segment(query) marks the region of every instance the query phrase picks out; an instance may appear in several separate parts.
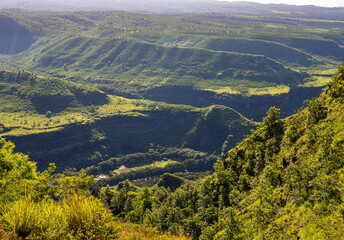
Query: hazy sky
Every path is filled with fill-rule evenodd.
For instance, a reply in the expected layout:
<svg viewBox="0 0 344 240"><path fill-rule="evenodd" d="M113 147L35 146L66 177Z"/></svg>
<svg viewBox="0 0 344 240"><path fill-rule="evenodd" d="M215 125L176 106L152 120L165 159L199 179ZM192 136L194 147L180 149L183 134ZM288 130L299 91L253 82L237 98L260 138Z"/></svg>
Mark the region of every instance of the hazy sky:
<svg viewBox="0 0 344 240"><path fill-rule="evenodd" d="M291 5L312 5L330 7L344 7L344 0L288 0L251 0L251 1L255 2L266 3L283 3ZM225 1L227 0L223 0L221 1ZM230 1L232 0L228 0Z"/></svg>

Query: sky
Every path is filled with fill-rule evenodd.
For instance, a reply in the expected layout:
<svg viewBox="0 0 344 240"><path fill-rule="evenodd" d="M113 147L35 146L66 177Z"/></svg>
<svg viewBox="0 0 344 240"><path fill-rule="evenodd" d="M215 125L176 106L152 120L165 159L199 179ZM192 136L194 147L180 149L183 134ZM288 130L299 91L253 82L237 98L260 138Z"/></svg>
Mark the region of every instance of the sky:
<svg viewBox="0 0 344 240"><path fill-rule="evenodd" d="M312 5L328 7L344 7L344 0L288 0L290 1L284 0L251 0L252 2L267 3L283 3L291 5ZM246 1L251 1L249 0L243 0ZM223 0L221 1L225 1L227 0ZM229 0L231 1L233 0Z"/></svg>

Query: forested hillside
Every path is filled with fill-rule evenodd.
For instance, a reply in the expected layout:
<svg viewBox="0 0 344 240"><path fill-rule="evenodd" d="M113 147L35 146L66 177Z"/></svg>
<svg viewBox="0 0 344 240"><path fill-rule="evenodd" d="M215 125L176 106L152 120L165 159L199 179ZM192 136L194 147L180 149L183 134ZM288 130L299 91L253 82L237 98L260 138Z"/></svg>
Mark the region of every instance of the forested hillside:
<svg viewBox="0 0 344 240"><path fill-rule="evenodd" d="M126 219L154 226L161 230L177 232L182 228L196 239L340 239L343 235L343 160L343 130L344 64L338 68L337 73L319 98L309 101L307 108L286 119L279 119L279 110L273 107L268 112L262 124L252 134L227 153L224 160L219 160L215 166L215 174L197 182L197 184L169 176L164 176L158 185L141 193L134 193L130 187L130 183L126 181L126 187L113 191L108 188L102 189L101 196L113 213ZM175 185L178 181L182 186L176 189Z"/></svg>

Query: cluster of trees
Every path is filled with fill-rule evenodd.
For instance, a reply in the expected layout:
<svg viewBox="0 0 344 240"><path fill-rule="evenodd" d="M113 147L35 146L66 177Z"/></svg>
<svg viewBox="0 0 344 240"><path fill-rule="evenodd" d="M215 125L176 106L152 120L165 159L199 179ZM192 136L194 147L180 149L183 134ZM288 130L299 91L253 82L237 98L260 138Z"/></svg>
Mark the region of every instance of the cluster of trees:
<svg viewBox="0 0 344 240"><path fill-rule="evenodd" d="M48 112L60 112L71 106L85 106L100 105L108 103L108 98L106 94L96 89L75 84L56 78L45 78L34 75L30 72L24 71L13 72L11 71L0 71L0 79L1 87L0 91L3 99L7 96L11 97L16 96L22 100L17 100L12 102L11 111L16 111L21 110L23 103L21 102L25 100L28 106L27 110L44 114Z"/></svg>
<svg viewBox="0 0 344 240"><path fill-rule="evenodd" d="M150 147L147 152L140 152L126 155L122 156L114 157L87 168L85 170L87 174L97 175L107 173L123 165L130 167L134 167L140 165L145 165L164 160L169 159L180 162L186 162L193 161L195 164L197 161L204 162L207 166L212 168L212 164L216 162L216 157L217 156L187 148L167 147L159 146L161 145L154 146L154 144L150 144Z"/></svg>

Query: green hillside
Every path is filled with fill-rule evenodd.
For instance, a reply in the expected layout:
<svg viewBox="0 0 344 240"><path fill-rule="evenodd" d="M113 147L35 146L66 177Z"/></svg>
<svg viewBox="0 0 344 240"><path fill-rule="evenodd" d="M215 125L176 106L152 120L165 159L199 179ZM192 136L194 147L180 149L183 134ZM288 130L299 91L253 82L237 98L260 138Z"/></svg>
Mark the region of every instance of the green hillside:
<svg viewBox="0 0 344 240"><path fill-rule="evenodd" d="M344 234L344 150L344 64L340 67L320 96L321 87L328 82L336 65L343 61L344 21L331 19L341 14L330 16L334 9L276 6L255 11L248 9L246 16L221 13L207 13L167 15L104 11L46 12L6 9L0 10L0 68L14 71L0 71L0 239L125 239L264 239L341 239ZM303 101L316 96L313 100L307 101L302 109ZM18 152L28 154L34 162L28 161L28 157ZM265 116L259 126L252 119L259 121Z"/></svg>
<svg viewBox="0 0 344 240"><path fill-rule="evenodd" d="M205 152L219 154L233 146L244 137L255 124L230 108L219 106L214 106L206 108L198 108L182 105L171 105L143 100L131 100L120 97L109 96L98 90L89 87L85 87L56 78L45 78L36 76L28 72L10 72L0 71L1 132L0 136L14 141L19 151L28 152L39 164L39 168L45 168L51 160L56 163L59 170L75 167L79 170L84 167L95 165L114 156L123 155L139 152L148 152L151 146L178 147L186 147ZM209 143L205 142L205 138L213 140ZM216 125L216 129L208 128ZM135 164L140 164L139 158ZM221 117L221 121L214 120ZM200 138L200 134L205 137Z"/></svg>
<svg viewBox="0 0 344 240"><path fill-rule="evenodd" d="M91 116L89 120L85 117L81 120L77 116L65 126L61 126L55 131L48 131L44 128L40 128L40 133L18 136L16 131L1 134L17 144L17 149L24 152L28 152L38 162L40 167L44 167L48 164L47 160L55 162L60 170L71 167L79 169L97 164L113 156L141 152L148 152L152 145L159 145L169 147L187 147L206 152L219 154L223 151L233 146L245 136L255 125L232 110L219 110L224 117L228 117L227 121L217 124L218 128L216 132L211 128L212 122L205 121L199 129L198 124L203 121L204 115L210 109L202 109L141 102L121 102L126 108L133 104L133 110L126 112L121 112L121 107L112 106L120 110L109 113L107 117L97 117ZM204 137L200 139L194 132L202 133ZM54 116L48 124L57 122ZM211 139L208 143L204 142L204 138ZM4 124L5 128L10 129L10 125ZM72 118L66 115L67 120ZM229 115L227 111L233 111ZM139 164L141 160L137 159Z"/></svg>
<svg viewBox="0 0 344 240"><path fill-rule="evenodd" d="M222 51L218 43L224 41L233 46L224 46L224 50L247 53L262 54L272 58L276 58L285 63L291 64L295 56L294 67L301 66L322 65L325 61L324 68L330 68L326 64L335 65L327 60L332 59L342 61L342 50L343 22L322 19L323 15L311 19L290 17L282 12L276 12L277 17L265 16L251 16L218 14L198 14L182 16L174 16L154 14L144 14L112 11L104 12L95 11L91 12L37 12L11 9L11 10L0 10L0 26L4 33L3 38L9 39L13 38L13 28L18 25L22 30L19 40L28 46L32 44L32 38L39 42L41 47L55 39L65 36L121 37L132 37L141 39L161 45L167 45L191 47L198 47L199 43L205 41L199 45ZM321 55L324 59L314 59L310 54ZM273 48L281 53L271 53ZM256 45L263 49L253 49ZM51 41L46 41L47 36ZM247 49L242 46L247 44ZM9 42L4 39L3 43Z"/></svg>
<svg viewBox="0 0 344 240"><path fill-rule="evenodd" d="M114 190L106 187L95 193L117 218L153 227L160 231L178 234L182 232L194 239L296 239L340 239L342 235L343 213L343 164L342 160L343 130L344 65L342 65L320 97L309 102L308 107L285 119L279 119L279 109L270 108L262 124L249 136L226 154L225 159L218 161L215 165L215 173L196 182L187 181L172 175L164 175L155 187L141 189L133 186L127 181ZM56 224L60 224L64 233L76 235L74 225L68 225L69 218L62 217L50 218L48 216L63 216L56 211L38 213L37 209L62 209L67 213L81 214L85 207L90 213L101 211L99 217L107 227L99 229L99 224L87 225L76 225L76 229L90 229L82 234L113 234L117 232L110 223L113 219L97 200L92 197L84 198L90 186L94 183L93 179L82 174L77 177L54 177L49 174L55 168L52 164L48 171L42 173L36 172L35 163L29 162L22 154L12 154L13 145L2 141L0 159L3 164L0 173L3 208L1 208L3 224L0 232L4 237L10 232L24 236L35 233L46 237L55 232ZM44 231L32 225L26 225L26 232L16 230L12 224L11 217L15 212L19 216L27 216L25 211L18 211L15 209L28 209L37 214L30 215L30 223L38 223L49 230ZM190 157L190 150L182 151L159 153L165 157L175 155ZM204 112L204 118L213 116L221 118L212 108ZM5 202L5 198L16 199L11 206ZM27 197L19 198L29 192L36 202ZM93 220L94 214L87 214L84 219ZM141 158L146 156L142 154L131 158ZM154 150L147 157L149 161L153 155ZM164 187L173 188L173 193ZM116 162L124 159L112 159Z"/></svg>
<svg viewBox="0 0 344 240"><path fill-rule="evenodd" d="M262 124L248 137L227 153L224 160L219 160L215 165L215 174L195 183L186 182L172 192L156 186L145 192L130 198L131 207L115 208L115 204L119 204L118 196L126 193L122 190L109 192L101 196L116 216L130 217L132 221L142 222L163 230L173 231L180 228L189 233L195 239L341 239L343 235L343 142L343 129L344 65L342 65L320 97L309 102L308 107L285 119L279 119L279 110L273 107L268 112ZM142 210L142 205L136 205L144 198L147 205Z"/></svg>
<svg viewBox="0 0 344 240"><path fill-rule="evenodd" d="M142 98L176 104L188 104L198 107L205 107L216 104L228 106L259 122L269 107L273 105L280 107L282 116L288 116L301 107L304 100L317 97L320 91L318 88L327 84L337 65L343 61L341 51L343 43L342 22L316 18L294 18L282 13L273 13L277 16L243 16L214 13L210 14L191 14L180 16L119 12L118 11L42 12L8 9L0 11L1 20L4 32L10 31L6 22L10 20L30 35L34 42L24 36L20 38L25 40L26 48L15 54L2 54L0 60L1 69L21 70L25 69L41 75L66 78L71 81L100 88L107 93L132 98ZM8 38L14 37L8 32Z"/></svg>

